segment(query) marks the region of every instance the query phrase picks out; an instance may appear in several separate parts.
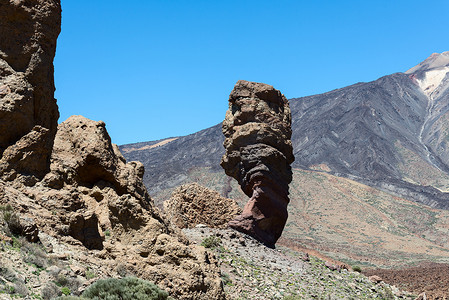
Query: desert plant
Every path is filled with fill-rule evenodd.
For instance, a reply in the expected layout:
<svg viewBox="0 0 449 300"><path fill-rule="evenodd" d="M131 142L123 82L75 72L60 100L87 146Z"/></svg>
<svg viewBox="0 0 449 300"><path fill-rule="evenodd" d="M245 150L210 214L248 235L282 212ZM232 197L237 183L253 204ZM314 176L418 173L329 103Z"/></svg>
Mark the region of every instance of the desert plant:
<svg viewBox="0 0 449 300"><path fill-rule="evenodd" d="M201 246L203 246L206 248L212 248L212 249L217 247L221 244L221 240L219 237L213 236L209 236L202 241Z"/></svg>
<svg viewBox="0 0 449 300"><path fill-rule="evenodd" d="M27 287L25 283L21 281L19 281L14 284L14 294L18 295L20 298L28 295L29 292Z"/></svg>
<svg viewBox="0 0 449 300"><path fill-rule="evenodd" d="M361 271L361 267L356 265L357 266L353 266L352 269L354 272L357 272L361 273L362 269Z"/></svg>
<svg viewBox="0 0 449 300"><path fill-rule="evenodd" d="M48 257L46 253L40 248L38 244L30 243L25 242L23 246L25 254L26 254L25 261L26 262L35 265L37 268L42 269L46 268L48 265Z"/></svg>
<svg viewBox="0 0 449 300"><path fill-rule="evenodd" d="M20 223L18 215L14 212L12 206L9 204L5 206L0 206L0 210L2 213L3 220L4 220L7 226L8 231L7 234L10 233L19 234L21 230Z"/></svg>
<svg viewBox="0 0 449 300"><path fill-rule="evenodd" d="M62 294L66 295L67 296L71 294L71 292L69 288L67 287L62 287L61 290Z"/></svg>
<svg viewBox="0 0 449 300"><path fill-rule="evenodd" d="M62 293L60 289L56 284L52 282L48 282L44 287L42 290L41 294L43 299L46 300L54 299L56 297L61 295Z"/></svg>
<svg viewBox="0 0 449 300"><path fill-rule="evenodd" d="M56 278L56 279L55 283L59 286L63 286L67 285L68 281L68 279L65 275L61 274L58 274Z"/></svg>
<svg viewBox="0 0 449 300"><path fill-rule="evenodd" d="M17 279L16 273L11 269L5 266L0 266L0 276L10 282L15 282Z"/></svg>
<svg viewBox="0 0 449 300"><path fill-rule="evenodd" d="M134 277L126 277L121 279L111 278L96 281L96 282L86 289L82 295L82 297L95 300L118 300L122 299L149 300L163 300L168 299L168 293L162 290L156 285L150 282Z"/></svg>
<svg viewBox="0 0 449 300"><path fill-rule="evenodd" d="M92 271L90 270L87 270L85 273L86 280L87 279L89 280L94 278L98 276Z"/></svg>
<svg viewBox="0 0 449 300"><path fill-rule="evenodd" d="M221 276L221 278L223 285L232 285L232 280L230 278L229 274L225 273L222 273Z"/></svg>
<svg viewBox="0 0 449 300"><path fill-rule="evenodd" d="M383 299L388 300L392 300L396 299L396 298L390 287L386 286L384 288Z"/></svg>

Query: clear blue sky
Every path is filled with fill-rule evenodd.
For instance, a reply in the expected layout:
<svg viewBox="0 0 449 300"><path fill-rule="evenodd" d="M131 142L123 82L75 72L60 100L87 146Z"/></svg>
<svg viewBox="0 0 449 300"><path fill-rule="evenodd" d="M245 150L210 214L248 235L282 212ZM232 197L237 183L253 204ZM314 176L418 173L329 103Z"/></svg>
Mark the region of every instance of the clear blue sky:
<svg viewBox="0 0 449 300"><path fill-rule="evenodd" d="M244 1L113 0L62 0L63 13L62 32L59 38L55 63L56 96L61 116L60 123L75 113L92 119L105 121L113 142L119 144L153 140L193 133L221 122L225 115L228 97L236 81L240 79L267 83L282 91L289 98L298 97L321 93L362 81L370 81L391 73L406 71L433 53L449 51L449 1L420 0L338 1Z"/></svg>

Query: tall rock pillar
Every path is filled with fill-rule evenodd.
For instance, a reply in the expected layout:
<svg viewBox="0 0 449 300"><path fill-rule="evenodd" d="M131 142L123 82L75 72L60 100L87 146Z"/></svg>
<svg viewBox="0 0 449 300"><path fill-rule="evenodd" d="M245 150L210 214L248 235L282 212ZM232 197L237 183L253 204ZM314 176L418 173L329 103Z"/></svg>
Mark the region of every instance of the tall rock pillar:
<svg viewBox="0 0 449 300"><path fill-rule="evenodd" d="M266 84L239 80L235 86L229 97L229 108L223 123L224 145L226 152L222 159L221 164L227 175L237 179L242 189L250 198L242 213L229 223L230 227L254 237L269 247L273 247L281 235L288 216L287 207L289 200L288 186L292 179L292 173L290 165L294 160L291 139L291 114L288 102L281 92Z"/></svg>
<svg viewBox="0 0 449 300"><path fill-rule="evenodd" d="M54 95L55 90L53 60L56 49L56 42L61 26L61 11L60 0L36 0L32 1L18 0L0 0L0 177L10 181L22 176L35 179L42 178L49 170L49 160L59 117L58 109Z"/></svg>

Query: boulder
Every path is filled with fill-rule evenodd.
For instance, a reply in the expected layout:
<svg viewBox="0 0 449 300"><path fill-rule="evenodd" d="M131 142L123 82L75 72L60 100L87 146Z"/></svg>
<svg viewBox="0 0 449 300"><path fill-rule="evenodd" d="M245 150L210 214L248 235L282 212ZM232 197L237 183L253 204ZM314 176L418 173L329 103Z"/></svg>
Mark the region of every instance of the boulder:
<svg viewBox="0 0 449 300"><path fill-rule="evenodd" d="M289 202L288 193L288 186L292 179L292 173L290 165L294 160L291 141L291 114L288 102L281 92L266 84L239 80L235 86L229 97L229 108L223 123L224 145L226 152L222 159L221 164L227 175L236 179L245 193L250 197L241 214L229 223L230 227L254 237L269 247L273 247L281 235L287 219L287 206Z"/></svg>
<svg viewBox="0 0 449 300"><path fill-rule="evenodd" d="M241 212L241 210L235 201L221 196L218 192L209 189L194 183L179 186L172 194L170 199L164 202L164 209L170 221L180 228L192 228L200 224L207 225L213 228L223 228L227 227L228 222Z"/></svg>
<svg viewBox="0 0 449 300"><path fill-rule="evenodd" d="M148 203L149 196L143 184L142 179L144 172L144 166L139 162L133 162L127 163L115 144L112 144L104 122L90 120L82 116L72 116L64 122L60 124L55 138L53 150L51 157L51 173L47 175L44 181L49 185L58 188L62 187L64 184L69 185L92 187L97 183L101 181L110 183L120 195L128 193L139 199L144 200Z"/></svg>

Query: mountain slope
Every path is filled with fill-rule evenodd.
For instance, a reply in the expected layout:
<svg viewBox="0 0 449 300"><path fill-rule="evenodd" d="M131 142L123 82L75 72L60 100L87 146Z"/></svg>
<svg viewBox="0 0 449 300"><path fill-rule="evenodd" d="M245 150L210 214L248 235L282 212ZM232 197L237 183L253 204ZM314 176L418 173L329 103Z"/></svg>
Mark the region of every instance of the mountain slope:
<svg viewBox="0 0 449 300"><path fill-rule="evenodd" d="M413 264L422 261L449 262L449 211L437 209L398 197L349 179L335 176L322 171L326 166L320 165L311 170L293 169L293 180L290 186L290 203L288 207L289 218L281 238L277 243L290 248L318 252L334 259L353 265L377 267L398 267ZM194 168L189 171L187 181L196 182L222 193L225 185L227 196L237 201L242 206L247 202L247 198L234 181L228 182L228 177L222 172L214 172L209 168ZM161 194L161 200L170 196L168 191Z"/></svg>
<svg viewBox="0 0 449 300"><path fill-rule="evenodd" d="M293 164L294 168L310 169L319 164L325 164L327 173L347 177L405 198L438 208L449 209L449 195L443 192L449 191L449 151L445 144L449 141L449 61L449 51L441 54L434 54L425 61L405 73L398 73L386 76L372 82L356 84L319 95L290 99L290 105L292 112L292 140L296 159ZM213 171L221 172L219 162L223 154L221 124L219 124L194 134L165 141L159 147L150 147L162 141L125 145L120 147L127 160L140 160L145 166L147 171L143 180L151 193L157 200L159 194L165 190L186 182L190 169L197 167L209 167Z"/></svg>

